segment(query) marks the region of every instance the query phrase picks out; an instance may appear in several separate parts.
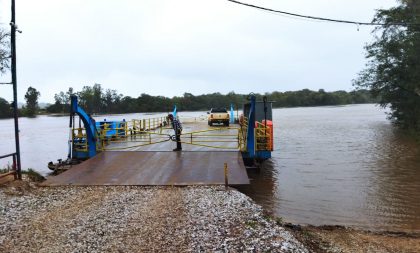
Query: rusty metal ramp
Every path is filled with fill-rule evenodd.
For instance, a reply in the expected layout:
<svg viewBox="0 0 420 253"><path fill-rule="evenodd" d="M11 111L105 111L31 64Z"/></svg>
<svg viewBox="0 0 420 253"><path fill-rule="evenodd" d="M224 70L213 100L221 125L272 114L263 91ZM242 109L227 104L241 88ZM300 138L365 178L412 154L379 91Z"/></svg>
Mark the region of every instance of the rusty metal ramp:
<svg viewBox="0 0 420 253"><path fill-rule="evenodd" d="M247 174L240 152L195 151L185 152L162 152L128 151L124 152L114 151L105 151L57 176L51 176L41 185L46 186L76 185L80 186L109 185L207 185L224 184L224 163L228 163L228 175L229 185L238 185L249 184L249 180Z"/></svg>

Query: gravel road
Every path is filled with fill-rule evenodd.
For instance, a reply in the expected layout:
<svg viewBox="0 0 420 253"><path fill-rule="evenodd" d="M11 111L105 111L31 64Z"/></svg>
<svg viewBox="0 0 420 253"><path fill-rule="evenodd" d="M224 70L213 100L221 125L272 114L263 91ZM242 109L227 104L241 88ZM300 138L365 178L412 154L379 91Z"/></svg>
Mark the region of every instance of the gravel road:
<svg viewBox="0 0 420 253"><path fill-rule="evenodd" d="M226 191L221 186L182 187L40 187L24 182L15 182L11 185L0 188L0 252L164 252L309 252L292 235L264 214L261 208L245 195L233 189Z"/></svg>

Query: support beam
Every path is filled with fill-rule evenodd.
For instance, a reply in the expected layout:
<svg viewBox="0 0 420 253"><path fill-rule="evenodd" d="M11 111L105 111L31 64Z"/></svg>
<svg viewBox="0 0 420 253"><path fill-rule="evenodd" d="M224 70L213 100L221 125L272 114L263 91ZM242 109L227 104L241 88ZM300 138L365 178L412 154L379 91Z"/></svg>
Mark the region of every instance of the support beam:
<svg viewBox="0 0 420 253"><path fill-rule="evenodd" d="M17 168L18 179L20 180L22 179L21 170L20 146L19 139L19 135L18 112L17 88L16 53L16 31L17 29L15 17L15 0L11 0L11 20L10 24L11 28L11 66L12 81L13 87L13 112L14 116L15 134L15 140L17 164L16 170Z"/></svg>

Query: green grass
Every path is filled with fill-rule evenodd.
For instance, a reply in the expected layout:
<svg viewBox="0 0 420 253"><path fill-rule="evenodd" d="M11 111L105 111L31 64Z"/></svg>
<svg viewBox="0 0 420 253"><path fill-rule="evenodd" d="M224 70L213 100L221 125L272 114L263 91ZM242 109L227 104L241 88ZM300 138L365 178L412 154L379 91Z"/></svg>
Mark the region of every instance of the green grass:
<svg viewBox="0 0 420 253"><path fill-rule="evenodd" d="M45 180L45 178L40 174L31 168L26 169L28 170L24 170L23 169L22 174L27 175L30 180L34 182L41 182Z"/></svg>
<svg viewBox="0 0 420 253"><path fill-rule="evenodd" d="M26 175L31 181L36 182L41 182L45 180L45 178L40 174L33 169L31 168L26 169L28 170L22 170L22 175ZM0 174L5 173L11 172L12 170L12 166L8 165L6 167L2 168L0 168Z"/></svg>
<svg viewBox="0 0 420 253"><path fill-rule="evenodd" d="M4 166L6 167L0 168L0 173L6 173L11 171L12 170L12 166L8 164L9 165Z"/></svg>
<svg viewBox="0 0 420 253"><path fill-rule="evenodd" d="M254 229L257 227L258 223L256 221L250 220L245 223L247 227Z"/></svg>
<svg viewBox="0 0 420 253"><path fill-rule="evenodd" d="M284 222L282 217L276 217L276 219L275 220L277 225L283 225Z"/></svg>

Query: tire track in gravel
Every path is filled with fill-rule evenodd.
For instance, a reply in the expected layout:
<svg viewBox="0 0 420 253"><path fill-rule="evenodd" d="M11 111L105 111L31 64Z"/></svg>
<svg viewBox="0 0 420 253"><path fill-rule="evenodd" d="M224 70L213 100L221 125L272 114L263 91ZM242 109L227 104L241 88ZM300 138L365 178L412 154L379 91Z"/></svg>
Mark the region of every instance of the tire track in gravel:
<svg viewBox="0 0 420 253"><path fill-rule="evenodd" d="M72 239L67 237L68 233L76 226L83 216L85 216L90 213L94 213L96 209L98 209L106 193L100 191L83 189L82 191L76 191L78 194L76 201L63 201L64 205L54 206L47 211L36 213L30 219L26 219L26 222L20 226L20 237L15 239L24 244L25 248L29 249L33 252L59 252L65 250L71 250L71 245L67 242ZM16 250L16 248L11 249Z"/></svg>
<svg viewBox="0 0 420 253"><path fill-rule="evenodd" d="M189 236L187 229L187 220L183 197L181 188L171 188L159 189L146 201L137 198L134 204L135 208L132 216L128 218L125 231L115 239L111 249L114 252L184 252L188 250L189 240Z"/></svg>

